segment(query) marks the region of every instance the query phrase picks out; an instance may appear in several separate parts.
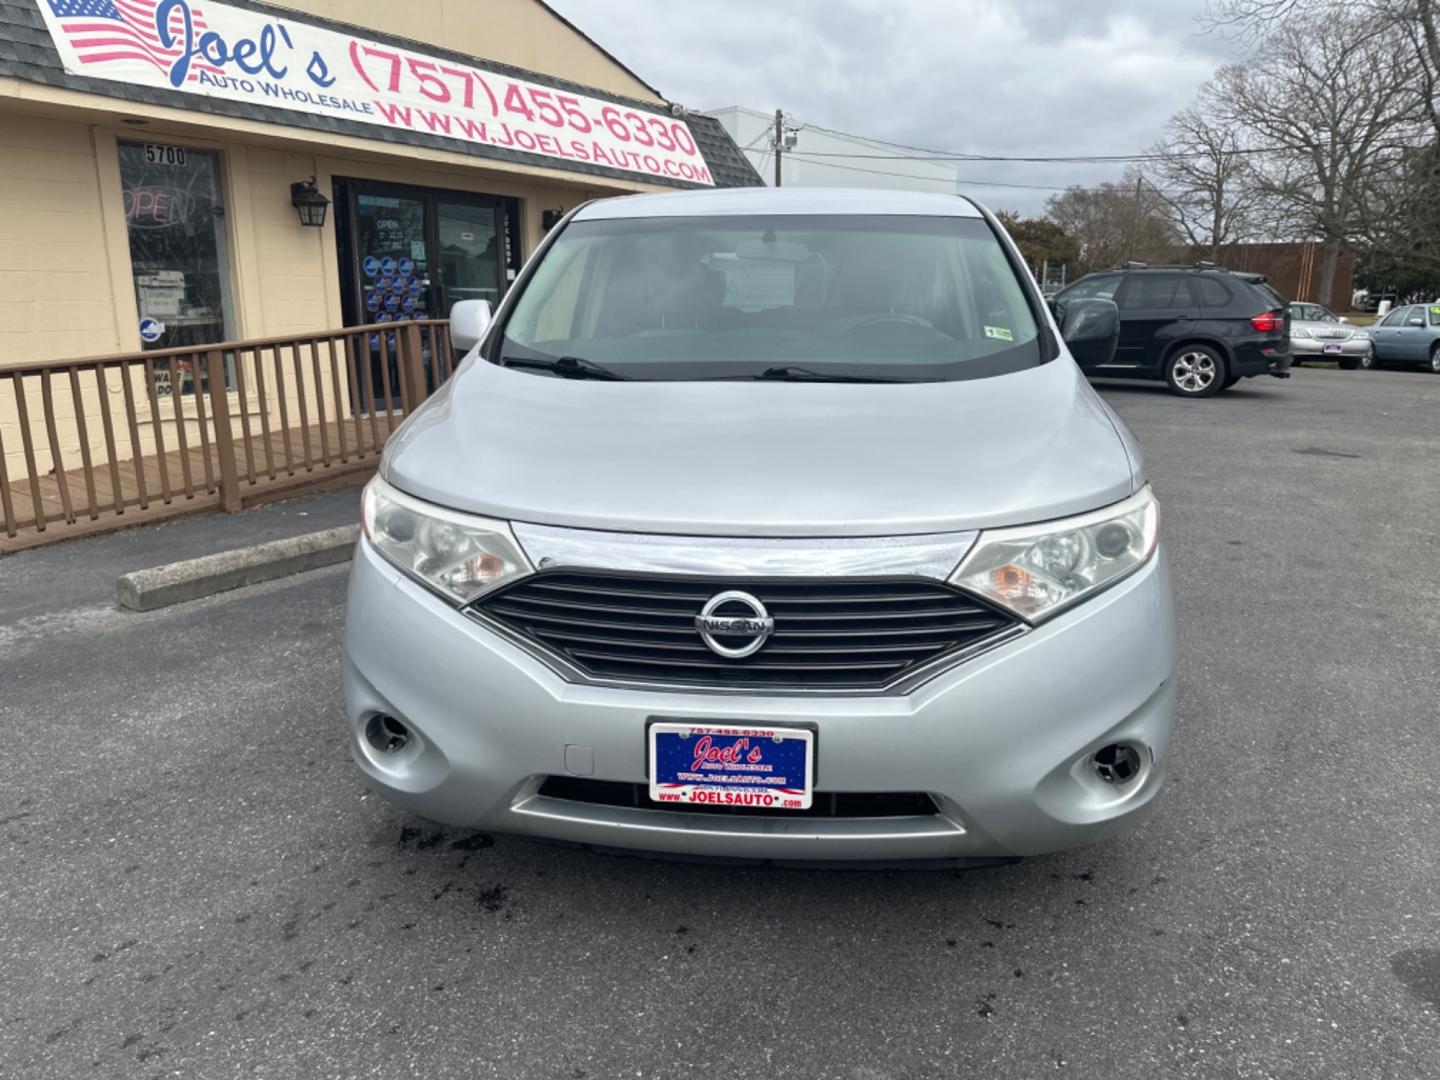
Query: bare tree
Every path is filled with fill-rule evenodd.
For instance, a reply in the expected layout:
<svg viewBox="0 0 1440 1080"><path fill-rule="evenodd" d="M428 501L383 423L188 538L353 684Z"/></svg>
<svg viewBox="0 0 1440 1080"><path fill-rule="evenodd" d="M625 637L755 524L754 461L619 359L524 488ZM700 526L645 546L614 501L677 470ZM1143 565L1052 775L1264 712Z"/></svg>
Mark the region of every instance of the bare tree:
<svg viewBox="0 0 1440 1080"><path fill-rule="evenodd" d="M1406 155L1392 175L1375 178L1360 201L1360 227L1366 241L1368 262L1371 267L1390 267L1389 276L1396 278L1408 277L1427 280L1433 287L1440 275L1440 141L1433 141L1428 145Z"/></svg>
<svg viewBox="0 0 1440 1080"><path fill-rule="evenodd" d="M1073 240L1078 250L1076 274L1117 265L1128 260L1163 261L1174 257L1182 242L1171 221L1168 208L1153 185L1137 174L1131 174L1123 184L1107 183L1095 188L1072 187L1046 201L1046 216Z"/></svg>
<svg viewBox="0 0 1440 1080"><path fill-rule="evenodd" d="M1394 4L1396 23L1408 37L1417 62L1420 84L1419 89L1423 108L1437 139L1440 140L1440 81L1440 5L1434 0L1403 0Z"/></svg>
<svg viewBox="0 0 1440 1080"><path fill-rule="evenodd" d="M1354 5L1333 5L1326 9L1322 34L1292 17L1274 27L1256 61L1222 68L1212 84L1218 119L1268 150L1249 161L1257 192L1278 211L1292 231L1321 241L1320 295L1329 296L1340 251L1365 235L1365 201L1420 144L1419 124L1424 114L1415 55L1400 45L1396 29L1383 33L1356 19Z"/></svg>
<svg viewBox="0 0 1440 1080"><path fill-rule="evenodd" d="M1304 17L1325 4L1328 0L1210 0L1205 11L1198 19L1206 29L1225 31L1238 28L1249 31L1257 30L1267 32L1284 23L1292 17ZM1382 3L1387 0L1363 0Z"/></svg>
<svg viewBox="0 0 1440 1080"><path fill-rule="evenodd" d="M1352 0L1343 6L1348 32L1362 36L1383 35L1396 31L1404 36L1408 49L1416 62L1424 109L1436 134L1440 138L1440 44L1440 4L1435 0ZM1211 0L1200 22L1210 30L1247 32L1259 43L1257 51L1263 51L1265 38L1279 28L1307 26L1313 34L1335 32L1327 18L1337 7L1335 0Z"/></svg>
<svg viewBox="0 0 1440 1080"><path fill-rule="evenodd" d="M1242 145L1243 131L1216 119L1212 87L1203 87L1196 105L1175 114L1167 124L1163 138L1149 151L1159 157L1154 167L1157 194L1165 203L1175 224L1191 246L1215 259L1222 247L1244 238L1254 225L1259 197L1249 166L1249 149Z"/></svg>

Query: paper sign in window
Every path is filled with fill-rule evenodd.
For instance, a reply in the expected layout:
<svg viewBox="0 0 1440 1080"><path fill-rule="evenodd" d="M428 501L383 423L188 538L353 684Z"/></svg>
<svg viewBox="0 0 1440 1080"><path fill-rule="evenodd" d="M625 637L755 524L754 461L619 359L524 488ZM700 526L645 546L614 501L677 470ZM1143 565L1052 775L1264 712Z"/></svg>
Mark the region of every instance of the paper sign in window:
<svg viewBox="0 0 1440 1080"><path fill-rule="evenodd" d="M795 306L795 267L786 264L750 262L723 267L726 283L723 306L748 310Z"/></svg>

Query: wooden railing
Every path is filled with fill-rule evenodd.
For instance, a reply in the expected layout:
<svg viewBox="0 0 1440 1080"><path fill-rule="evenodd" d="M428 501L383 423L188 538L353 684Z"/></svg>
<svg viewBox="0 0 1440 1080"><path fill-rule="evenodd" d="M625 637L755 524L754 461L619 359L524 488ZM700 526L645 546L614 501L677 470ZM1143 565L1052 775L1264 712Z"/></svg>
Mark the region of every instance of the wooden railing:
<svg viewBox="0 0 1440 1080"><path fill-rule="evenodd" d="M351 482L374 467L387 438L403 418L454 373L446 322L427 320L354 327L314 334L37 363L0 370L0 552L214 507L232 511L302 489Z"/></svg>

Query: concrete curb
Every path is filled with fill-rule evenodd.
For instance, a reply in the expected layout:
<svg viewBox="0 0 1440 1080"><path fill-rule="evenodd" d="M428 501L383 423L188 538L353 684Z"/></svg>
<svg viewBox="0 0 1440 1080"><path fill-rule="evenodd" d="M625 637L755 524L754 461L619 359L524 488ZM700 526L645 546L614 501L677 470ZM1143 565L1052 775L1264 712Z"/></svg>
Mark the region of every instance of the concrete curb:
<svg viewBox="0 0 1440 1080"><path fill-rule="evenodd" d="M121 606L136 611L148 611L309 570L341 563L350 560L359 532L359 525L348 525L124 574L116 581L116 599Z"/></svg>

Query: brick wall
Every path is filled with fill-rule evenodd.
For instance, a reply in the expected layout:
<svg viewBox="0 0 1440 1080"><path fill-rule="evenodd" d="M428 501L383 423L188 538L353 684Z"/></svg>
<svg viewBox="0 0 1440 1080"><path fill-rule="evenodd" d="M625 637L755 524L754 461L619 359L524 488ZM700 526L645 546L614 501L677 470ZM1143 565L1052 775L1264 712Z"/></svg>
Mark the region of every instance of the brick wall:
<svg viewBox="0 0 1440 1080"><path fill-rule="evenodd" d="M1319 242L1297 243L1258 243L1232 245L1221 250L1219 264L1231 270L1241 270L1266 274L1269 285L1287 299L1321 303L1336 313L1350 311L1357 257L1354 253L1342 251L1338 259L1333 287L1329 297L1320 297L1319 290L1323 252Z"/></svg>

